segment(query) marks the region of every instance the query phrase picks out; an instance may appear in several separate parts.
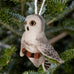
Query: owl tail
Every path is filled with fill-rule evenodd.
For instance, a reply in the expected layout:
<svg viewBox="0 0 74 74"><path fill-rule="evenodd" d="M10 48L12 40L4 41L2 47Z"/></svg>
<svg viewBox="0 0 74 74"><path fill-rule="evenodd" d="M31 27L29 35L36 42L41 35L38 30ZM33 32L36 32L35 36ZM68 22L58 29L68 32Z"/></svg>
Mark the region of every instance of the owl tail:
<svg viewBox="0 0 74 74"><path fill-rule="evenodd" d="M51 64L46 58L45 60L42 64L42 66L44 70L45 71L46 71L51 68Z"/></svg>

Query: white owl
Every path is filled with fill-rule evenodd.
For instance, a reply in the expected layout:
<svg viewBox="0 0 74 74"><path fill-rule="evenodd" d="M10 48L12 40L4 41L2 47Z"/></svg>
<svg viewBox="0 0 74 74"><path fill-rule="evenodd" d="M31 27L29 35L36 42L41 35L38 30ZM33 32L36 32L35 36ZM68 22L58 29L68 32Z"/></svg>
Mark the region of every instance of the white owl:
<svg viewBox="0 0 74 74"><path fill-rule="evenodd" d="M46 37L44 32L45 28L45 22L42 16L34 14L35 15L30 15L26 17L25 22L25 32L23 34L21 41L21 46L20 55L22 58L25 54L35 66L38 67L42 64L44 71L48 70L51 66L50 62L46 59L45 60L45 56L50 57L48 58L52 58L56 60L61 63L63 62L56 51L54 49L49 43Z"/></svg>

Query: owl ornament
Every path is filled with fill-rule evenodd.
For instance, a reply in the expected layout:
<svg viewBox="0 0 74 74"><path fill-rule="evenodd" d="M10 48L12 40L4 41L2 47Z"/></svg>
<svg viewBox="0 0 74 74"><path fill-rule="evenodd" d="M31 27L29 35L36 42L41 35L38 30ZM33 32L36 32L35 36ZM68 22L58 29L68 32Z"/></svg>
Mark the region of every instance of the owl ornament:
<svg viewBox="0 0 74 74"><path fill-rule="evenodd" d="M39 67L41 64L44 70L45 71L49 69L50 67L51 69L51 63L44 57L47 56L48 57L56 60L60 63L62 63L63 62L56 51L55 50L52 46L51 43L50 45L46 37L44 32L45 28L45 21L43 17L39 14L32 14L34 15L30 15L26 17L25 22L25 31L22 36L21 42L21 46L20 55L22 58L25 54L29 59L32 63L33 63L35 67Z"/></svg>

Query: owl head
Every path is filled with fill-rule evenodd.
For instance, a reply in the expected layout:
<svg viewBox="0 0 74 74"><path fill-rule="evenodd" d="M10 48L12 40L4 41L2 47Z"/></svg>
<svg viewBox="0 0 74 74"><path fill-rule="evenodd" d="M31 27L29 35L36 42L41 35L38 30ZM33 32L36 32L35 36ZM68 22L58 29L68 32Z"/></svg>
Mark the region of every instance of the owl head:
<svg viewBox="0 0 74 74"><path fill-rule="evenodd" d="M35 32L35 33L39 32L43 32L45 28L45 22L42 16L34 14L35 15L30 15L26 17L25 22L25 31L28 32Z"/></svg>

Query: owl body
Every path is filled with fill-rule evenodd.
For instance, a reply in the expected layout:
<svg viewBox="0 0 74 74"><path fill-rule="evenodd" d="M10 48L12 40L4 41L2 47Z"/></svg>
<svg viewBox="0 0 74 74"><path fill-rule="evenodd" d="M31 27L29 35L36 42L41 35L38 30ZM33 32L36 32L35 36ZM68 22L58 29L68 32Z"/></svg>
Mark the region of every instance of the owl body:
<svg viewBox="0 0 74 74"><path fill-rule="evenodd" d="M33 64L37 67L39 67L42 63L43 68L45 71L49 69L51 65L50 62L44 57L46 56L50 58L52 58L60 62L61 64L63 62L56 51L54 49L51 44L50 45L46 37L44 32L45 28L45 22L42 16L36 15L31 15L27 16L27 18L25 20L25 32L23 34L21 41L21 46L20 55L21 57L25 55L24 54L22 51L24 47L26 49L28 53L30 52L29 56L32 52L33 53L32 56L34 56L34 52L36 55L36 53L40 53L41 54L39 58L28 57ZM25 53L26 55L26 52Z"/></svg>
<svg viewBox="0 0 74 74"><path fill-rule="evenodd" d="M35 33L31 32L33 33L25 32L24 32L22 37L21 42L25 43L24 46L24 48L28 51L32 53L40 53L40 51L36 48L37 42L37 40L36 40L39 35L34 32ZM45 59L43 55L40 55L42 56L38 59L33 58L29 58L30 61L37 67L39 67L42 63L43 61L44 63L44 59ZM38 35L38 36L37 37L37 35ZM20 55L21 55L21 54L20 53Z"/></svg>

